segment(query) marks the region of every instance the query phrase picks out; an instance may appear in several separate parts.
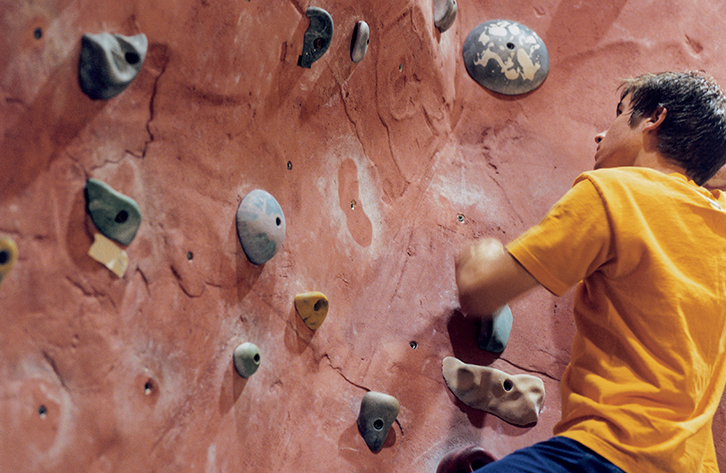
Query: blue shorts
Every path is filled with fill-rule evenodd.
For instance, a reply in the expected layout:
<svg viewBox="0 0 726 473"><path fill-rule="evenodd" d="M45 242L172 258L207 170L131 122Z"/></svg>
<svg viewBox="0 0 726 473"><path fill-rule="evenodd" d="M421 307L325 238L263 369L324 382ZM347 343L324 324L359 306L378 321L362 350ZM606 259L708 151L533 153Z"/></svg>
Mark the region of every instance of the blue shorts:
<svg viewBox="0 0 726 473"><path fill-rule="evenodd" d="M516 451L500 460L489 464L479 469L474 473L568 473L572 472L587 473L624 473L623 471L601 456L588 448L573 440L565 437L554 437L549 440Z"/></svg>

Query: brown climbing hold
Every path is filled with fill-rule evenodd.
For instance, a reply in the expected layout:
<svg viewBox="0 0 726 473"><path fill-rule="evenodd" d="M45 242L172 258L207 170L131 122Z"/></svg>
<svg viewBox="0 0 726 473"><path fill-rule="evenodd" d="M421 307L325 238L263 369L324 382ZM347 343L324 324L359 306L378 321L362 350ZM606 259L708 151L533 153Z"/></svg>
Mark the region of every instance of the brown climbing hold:
<svg viewBox="0 0 726 473"><path fill-rule="evenodd" d="M436 473L471 473L488 464L492 463L497 460L489 451L477 446L469 446L462 449L450 452L442 458L437 468Z"/></svg>
<svg viewBox="0 0 726 473"><path fill-rule="evenodd" d="M18 249L13 239L7 236L0 237L0 283L13 267L18 257Z"/></svg>
<svg viewBox="0 0 726 473"><path fill-rule="evenodd" d="M509 423L519 426L524 426L536 423L544 402L545 392L544 385L541 379L528 375L509 375L505 372L488 367L466 364L453 357L447 357L443 360L442 369L443 375L447 385L454 395L465 404L470 407L483 410L499 417Z"/></svg>
<svg viewBox="0 0 726 473"><path fill-rule="evenodd" d="M326 296L319 292L306 292L295 296L295 308L308 328L312 330L317 330L323 323L327 315L329 307L329 302Z"/></svg>

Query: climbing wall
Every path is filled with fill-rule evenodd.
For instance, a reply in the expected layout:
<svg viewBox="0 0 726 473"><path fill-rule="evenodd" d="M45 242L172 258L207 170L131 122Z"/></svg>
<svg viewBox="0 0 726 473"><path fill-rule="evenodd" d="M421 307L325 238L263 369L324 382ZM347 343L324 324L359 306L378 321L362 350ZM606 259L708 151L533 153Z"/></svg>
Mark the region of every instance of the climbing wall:
<svg viewBox="0 0 726 473"><path fill-rule="evenodd" d="M498 456L549 437L560 413L558 383L567 362L572 333L571 293L559 299L540 289L510 304L515 319L508 345L500 355L478 349L479 326L458 312L452 260L458 246L476 237L493 236L508 241L539 220L576 176L593 165L594 137L614 116L619 78L669 69L706 69L726 86L722 33L726 24L726 4L718 0L648 2L579 0L459 0L455 22L441 32L432 0L192 0L1 0L0 5L0 234L17 246L17 262L6 244L0 307L0 472L434 472L446 453L475 444ZM481 22L503 18L528 26L543 39L549 54L549 74L541 86L523 95L501 95L485 89L468 75L461 51L467 35ZM457 401L442 378L442 360L447 357L542 379L547 394L537 424L519 427ZM126 51L125 61L138 67L127 87L111 98L91 98L78 82L83 36L104 34L147 37L144 57ZM284 213L284 242L267 262L253 265L240 243L236 215L243 198L256 189L267 191ZM87 181L91 179L136 203L142 220L129 244L110 241L100 257L88 256L102 225L91 218ZM400 408L377 454L365 443L357 424L363 396L370 391L395 397ZM309 6L327 11L335 26L326 52L306 68L298 64L306 44L320 48L328 39L307 38ZM316 331L307 326L296 309L295 296L313 291L325 295L330 308ZM235 349L246 342L256 346L260 364L243 378L234 364ZM720 467L726 470L726 400L713 422ZM350 49L363 20L371 38L363 58L353 62Z"/></svg>

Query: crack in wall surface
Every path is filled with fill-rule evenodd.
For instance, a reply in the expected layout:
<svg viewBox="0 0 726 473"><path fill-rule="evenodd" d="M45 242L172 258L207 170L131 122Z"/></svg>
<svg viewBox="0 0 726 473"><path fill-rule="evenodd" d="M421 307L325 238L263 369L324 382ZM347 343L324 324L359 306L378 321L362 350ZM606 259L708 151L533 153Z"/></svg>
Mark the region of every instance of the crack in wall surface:
<svg viewBox="0 0 726 473"><path fill-rule="evenodd" d="M503 361L516 368L526 372L540 375L557 382L561 382L561 379L551 375L548 373L524 367L516 364L506 359L507 358L500 357L499 359Z"/></svg>

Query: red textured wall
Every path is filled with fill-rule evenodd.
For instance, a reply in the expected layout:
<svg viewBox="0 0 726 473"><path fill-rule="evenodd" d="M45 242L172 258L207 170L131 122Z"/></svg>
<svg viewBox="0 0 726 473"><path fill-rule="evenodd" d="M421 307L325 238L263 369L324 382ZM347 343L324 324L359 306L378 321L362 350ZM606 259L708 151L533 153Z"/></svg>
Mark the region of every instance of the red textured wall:
<svg viewBox="0 0 726 473"><path fill-rule="evenodd" d="M0 466L2 472L227 472L254 471L433 472L446 452L477 443L499 456L548 437L559 416L558 381L566 365L572 333L571 294L559 299L540 289L513 303L514 326L507 350L498 358L476 348L476 326L458 314L452 257L459 244L487 234L508 241L534 223L593 161L594 137L614 117L618 79L651 70L704 68L726 85L722 42L726 5L717 0L648 2L577 0L459 1L457 22L444 34L435 29L431 0L292 1L6 0L0 1L0 233L16 241L20 259L0 285ZM460 50L468 32L481 22L500 18L521 22L540 34L550 53L550 76L536 92L514 98L491 94L468 77ZM451 354L471 363L542 377L548 392L538 425L522 429L459 403L444 385L440 361ZM104 32L148 35L149 51L140 74L125 92L107 101L92 101L81 92L77 79L81 35ZM87 178L99 179L138 202L144 219L135 240L126 249L130 266L121 280L87 255L96 230L86 212L83 191ZM242 197L257 187L272 193L285 211L287 233L281 252L261 267L248 262L236 236L235 213ZM399 400L402 407L382 452L373 455L355 427L361 399L367 390L386 392ZM307 6L324 7L336 22L329 51L308 70L297 66L309 20L304 16ZM327 294L331 310L322 327L313 333L302 322L292 305L295 294L315 290ZM246 380L236 375L231 358L234 348L245 340L257 344L263 357L258 372ZM350 61L350 38L359 19L371 25L368 55L358 65ZM721 469L726 469L726 402L713 423Z"/></svg>

